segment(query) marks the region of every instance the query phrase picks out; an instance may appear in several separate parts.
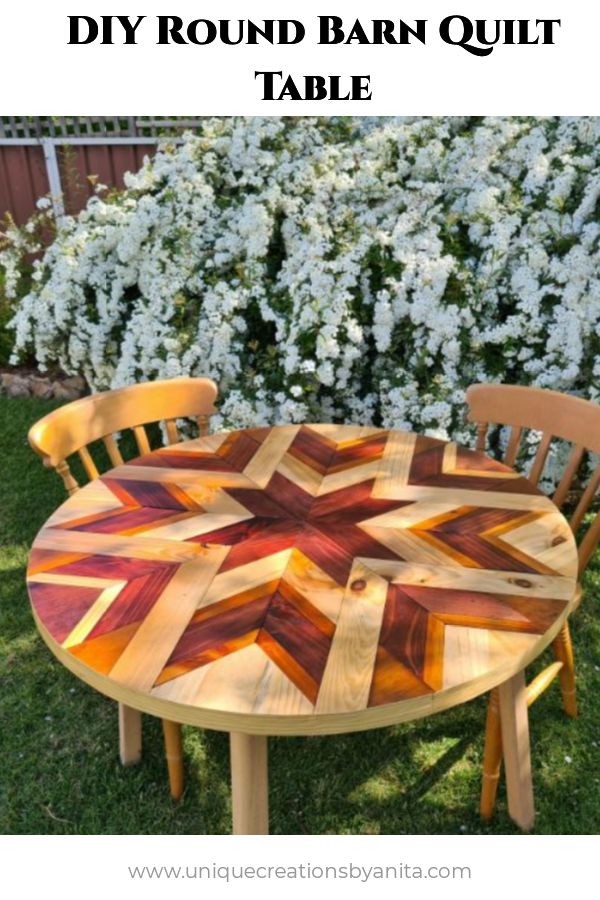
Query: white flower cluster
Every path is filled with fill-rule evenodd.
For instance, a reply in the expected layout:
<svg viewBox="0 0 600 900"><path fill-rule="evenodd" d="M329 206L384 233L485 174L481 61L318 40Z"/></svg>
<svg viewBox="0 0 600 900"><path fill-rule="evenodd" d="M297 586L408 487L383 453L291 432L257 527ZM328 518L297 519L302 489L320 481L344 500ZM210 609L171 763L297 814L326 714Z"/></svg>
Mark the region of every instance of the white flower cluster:
<svg viewBox="0 0 600 900"><path fill-rule="evenodd" d="M166 145L136 174L128 176L124 192L108 198L94 197L80 215L63 220L53 243L35 267L33 289L21 300L15 318L15 358L32 348L41 366L57 361L67 372L83 374L95 389L186 373L211 375L221 386L220 425L243 426L259 423L333 419L407 427L465 440L464 390L472 381L503 380L573 391L600 401L600 118L524 117L483 118L321 119L287 118L213 118L178 146ZM0 259L10 268L10 249Z"/></svg>

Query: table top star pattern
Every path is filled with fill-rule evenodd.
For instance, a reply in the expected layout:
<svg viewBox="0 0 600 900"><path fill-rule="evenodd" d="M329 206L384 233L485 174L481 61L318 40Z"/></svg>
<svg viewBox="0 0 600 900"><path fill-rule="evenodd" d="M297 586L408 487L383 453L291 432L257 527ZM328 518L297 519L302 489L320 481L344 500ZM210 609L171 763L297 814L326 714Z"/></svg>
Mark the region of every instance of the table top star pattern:
<svg viewBox="0 0 600 900"><path fill-rule="evenodd" d="M577 570L577 552L568 524L552 503L524 478L483 454L422 435L359 426L291 425L219 433L163 448L119 466L74 494L48 521L33 544L27 576L33 610L45 640L64 664L105 693L163 716L208 726L271 733L304 733L351 730L416 717L466 699L502 681L541 651L559 628L573 599Z"/></svg>

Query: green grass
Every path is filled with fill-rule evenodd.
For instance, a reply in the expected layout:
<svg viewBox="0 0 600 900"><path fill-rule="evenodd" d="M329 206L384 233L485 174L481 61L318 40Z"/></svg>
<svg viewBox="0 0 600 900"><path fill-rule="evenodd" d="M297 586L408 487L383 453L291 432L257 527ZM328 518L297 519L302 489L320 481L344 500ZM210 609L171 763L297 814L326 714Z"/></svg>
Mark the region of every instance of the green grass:
<svg viewBox="0 0 600 900"><path fill-rule="evenodd" d="M0 396L0 730L0 832L5 833L227 833L230 829L229 772L227 735L190 728L185 729L186 791L180 804L170 801L164 765L160 722L144 717L144 756L141 765L125 770L118 762L116 705L79 681L54 659L38 636L31 617L24 582L27 553L38 528L64 498L59 478L42 467L25 442L28 426L52 407L51 403L30 399L11 400ZM503 785L493 823L484 827L477 816L485 709L485 698L412 724L341 737L270 740L271 833L515 833L507 814ZM598 558L586 577L586 600L573 619L573 635L577 656L581 717L570 721L562 713L557 684L530 710L538 833L599 833L600 827L600 564Z"/></svg>

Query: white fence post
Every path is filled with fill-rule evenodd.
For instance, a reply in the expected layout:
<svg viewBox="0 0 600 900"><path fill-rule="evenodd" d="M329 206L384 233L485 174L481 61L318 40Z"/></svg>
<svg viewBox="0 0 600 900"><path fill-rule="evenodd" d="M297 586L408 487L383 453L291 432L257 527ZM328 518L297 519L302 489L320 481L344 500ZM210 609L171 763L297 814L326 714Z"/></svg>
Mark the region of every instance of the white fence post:
<svg viewBox="0 0 600 900"><path fill-rule="evenodd" d="M56 149L56 145L51 138L42 138L41 142L43 149L47 175L54 214L57 220L63 217L65 213L60 175Z"/></svg>

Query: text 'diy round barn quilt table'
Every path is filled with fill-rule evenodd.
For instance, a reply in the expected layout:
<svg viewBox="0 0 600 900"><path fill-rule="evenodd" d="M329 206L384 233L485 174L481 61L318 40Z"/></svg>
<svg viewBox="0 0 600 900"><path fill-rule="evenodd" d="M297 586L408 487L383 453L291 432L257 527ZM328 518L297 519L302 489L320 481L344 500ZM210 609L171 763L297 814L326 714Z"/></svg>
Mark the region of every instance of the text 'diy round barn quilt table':
<svg viewBox="0 0 600 900"><path fill-rule="evenodd" d="M331 425L278 426L219 433L161 449L113 469L72 496L50 518L34 542L26 575L37 626L60 662L103 693L143 711L172 720L232 732L234 811L238 812L238 830L266 831L266 797L256 796L261 771L266 796L266 736L349 732L409 720L458 704L502 683L514 684L515 739L528 760L528 737L515 677L553 639L567 615L576 592L577 552L571 530L554 505L524 478L480 452L402 431ZM531 778L525 769L511 781Z"/></svg>

